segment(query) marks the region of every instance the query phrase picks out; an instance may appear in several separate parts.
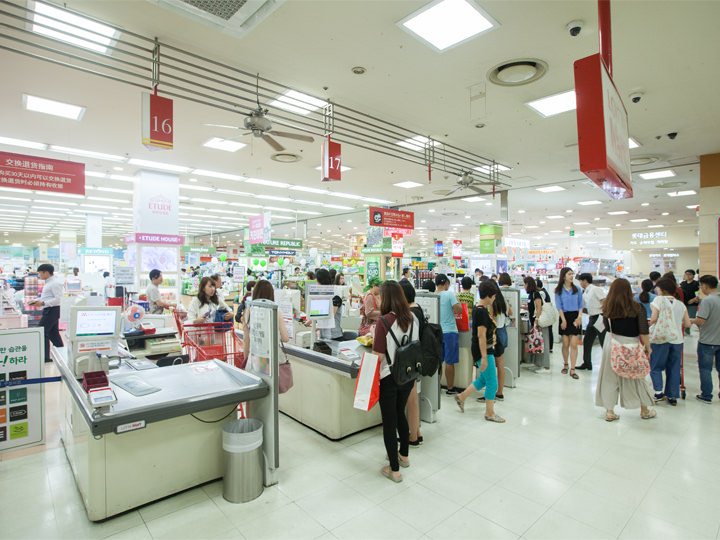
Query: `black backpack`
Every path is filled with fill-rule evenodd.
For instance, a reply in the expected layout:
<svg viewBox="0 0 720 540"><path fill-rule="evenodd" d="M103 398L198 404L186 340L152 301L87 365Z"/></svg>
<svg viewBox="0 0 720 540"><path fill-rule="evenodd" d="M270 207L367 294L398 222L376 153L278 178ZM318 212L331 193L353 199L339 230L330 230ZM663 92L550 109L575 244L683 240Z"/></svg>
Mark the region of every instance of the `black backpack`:
<svg viewBox="0 0 720 540"><path fill-rule="evenodd" d="M420 337L420 342L422 346L423 358L421 373L422 376L431 376L439 372L441 365L441 361L443 341L443 334L441 326L438 324L428 322L426 318L423 331Z"/></svg>
<svg viewBox="0 0 720 540"><path fill-rule="evenodd" d="M389 356L386 354L391 373L395 381L398 386L404 386L413 382L419 378L422 368L424 358L421 341L417 340L411 340L414 320L411 323L409 334L402 336L402 343L398 342L387 321L384 316L381 319L387 328L389 333L397 347L391 364Z"/></svg>

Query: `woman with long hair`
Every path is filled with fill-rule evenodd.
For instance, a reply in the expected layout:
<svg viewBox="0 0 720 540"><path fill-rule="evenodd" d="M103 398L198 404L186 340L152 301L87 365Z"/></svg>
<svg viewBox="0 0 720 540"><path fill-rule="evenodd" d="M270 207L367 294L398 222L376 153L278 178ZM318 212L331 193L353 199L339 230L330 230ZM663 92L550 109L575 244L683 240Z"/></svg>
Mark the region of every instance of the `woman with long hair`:
<svg viewBox="0 0 720 540"><path fill-rule="evenodd" d="M656 324L661 310L669 305L671 311L676 332L673 340L651 340L652 353L650 358L651 370L650 374L655 393L654 397L655 401L662 401L666 399L670 405L675 406L680 393L681 364L683 345L684 341L682 328L690 328L692 324L685 304L674 297L677 286L671 279L661 278L656 284L659 294L653 301L651 305L652 314L649 323L650 328ZM663 391L663 371L667 375Z"/></svg>
<svg viewBox="0 0 720 540"><path fill-rule="evenodd" d="M419 398L418 393L418 382L416 381L409 396L407 403L407 412L409 427L409 446L420 446L423 442L423 438L420 431ZM422 335L425 325L426 318L423 309L415 302L416 292L414 288L409 280L401 280L400 285L408 303L411 311L416 317L418 321L419 335Z"/></svg>
<svg viewBox="0 0 720 540"><path fill-rule="evenodd" d="M619 376L612 368L611 363L613 341L627 346L636 345L640 340L649 357L651 352L648 325L644 310L640 304L634 301L630 284L626 279L618 278L612 282L608 295L603 302L603 313L605 329L610 332L610 339L605 339L595 398L595 405L604 407L606 411L606 421L611 422L620 418L613 410L619 399L621 407L628 409L641 408L641 418L648 419L656 417L656 411L650 408L654 403L651 389L646 378L640 379L633 379Z"/></svg>
<svg viewBox="0 0 720 540"><path fill-rule="evenodd" d="M361 336L365 335L372 332L381 314L380 309L380 288L383 282L377 277L370 277L364 290L366 294L363 298L360 311L362 317L358 333Z"/></svg>
<svg viewBox="0 0 720 540"><path fill-rule="evenodd" d="M658 296L652 292L656 285L650 279L646 279L641 282L641 292L634 296L634 300L642 305L645 311L648 321L652 317L651 302Z"/></svg>
<svg viewBox="0 0 720 540"><path fill-rule="evenodd" d="M570 378L579 379L575 371L578 353L578 345L582 327L583 296L581 291L573 282L575 273L570 267L563 267L560 273L558 284L555 290L555 303L560 316L560 326L559 333L562 337L562 352L564 364L562 373L567 375L569 368Z"/></svg>
<svg viewBox="0 0 720 540"><path fill-rule="evenodd" d="M411 311L402 288L396 281L389 280L384 282L380 288L381 303L379 311L383 320L378 322L374 332L373 350L380 358L380 392L379 399L383 428L383 437L386 451L390 464L382 468L381 473L394 482L402 482L402 476L399 471L399 467L409 467L409 426L405 411L409 395L414 384L398 385L390 371L390 366L394 360L397 348L396 341L401 344L405 335L409 341L419 340L419 322ZM400 444L398 452L398 436Z"/></svg>
<svg viewBox="0 0 720 540"><path fill-rule="evenodd" d="M194 324L211 323L215 322L215 315L218 310L225 310L224 319L228 320L232 319L233 315L230 309L223 299L218 297L215 283L211 277L203 277L200 282L197 295L191 301L188 308L188 320L191 320Z"/></svg>
<svg viewBox="0 0 720 540"><path fill-rule="evenodd" d="M529 276L524 278L524 288L528 295L528 312L529 316L530 330L535 326L539 327L537 320L544 309L542 297L537 289L537 284L535 279ZM530 358L535 367L536 373L550 369L550 362L548 342L549 340L549 333L547 328L541 328L544 344L544 348L542 353L530 353ZM547 309L551 309L550 305Z"/></svg>
<svg viewBox="0 0 720 540"><path fill-rule="evenodd" d="M490 308L490 313L494 320L496 327L496 343L494 349L494 354L497 372L498 386L495 398L498 401L504 401L504 395L503 395L505 376L504 361L504 352L509 343L508 335L506 327L511 323L512 309L507 303L501 291L501 288L496 285L496 294ZM485 401L485 396L478 398L478 401ZM497 282L491 280L493 284Z"/></svg>

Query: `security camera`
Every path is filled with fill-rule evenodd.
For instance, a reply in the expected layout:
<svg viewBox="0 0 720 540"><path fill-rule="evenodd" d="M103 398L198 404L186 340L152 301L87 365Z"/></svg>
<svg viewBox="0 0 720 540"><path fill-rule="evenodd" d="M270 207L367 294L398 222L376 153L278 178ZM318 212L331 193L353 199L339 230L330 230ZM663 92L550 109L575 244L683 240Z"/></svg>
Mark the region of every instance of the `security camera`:
<svg viewBox="0 0 720 540"><path fill-rule="evenodd" d="M629 95L632 102L636 104L640 102L642 99L644 95L642 92L635 92Z"/></svg>
<svg viewBox="0 0 720 540"><path fill-rule="evenodd" d="M672 133L668 133L667 135L669 139L673 140L677 137L678 133L676 132L670 132Z"/></svg>
<svg viewBox="0 0 720 540"><path fill-rule="evenodd" d="M584 25L583 21L579 20L574 20L567 24L567 28L569 32L572 37L576 37L580 34L582 29Z"/></svg>

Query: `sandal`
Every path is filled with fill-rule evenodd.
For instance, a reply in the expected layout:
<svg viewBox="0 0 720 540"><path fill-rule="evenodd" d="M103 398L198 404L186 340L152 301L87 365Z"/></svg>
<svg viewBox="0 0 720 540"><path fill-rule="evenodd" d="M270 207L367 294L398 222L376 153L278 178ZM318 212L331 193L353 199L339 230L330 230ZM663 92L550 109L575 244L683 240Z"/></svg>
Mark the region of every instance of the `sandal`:
<svg viewBox="0 0 720 540"><path fill-rule="evenodd" d="M389 466L384 466L381 470L382 475L394 482L399 484L403 480L402 476L399 472L395 472L391 470Z"/></svg>
<svg viewBox="0 0 720 540"><path fill-rule="evenodd" d="M400 467L407 468L410 466L409 457L403 457L402 455L398 454L398 458Z"/></svg>
<svg viewBox="0 0 720 540"><path fill-rule="evenodd" d="M570 371L570 377L577 380L579 377L576 373L574 369Z"/></svg>
<svg viewBox="0 0 720 540"><path fill-rule="evenodd" d="M568 372L568 364L565 364L562 370L561 369L561 374L567 374Z"/></svg>
<svg viewBox="0 0 720 540"><path fill-rule="evenodd" d="M497 415L493 415L495 416L485 416L485 420L488 421L498 423L505 423L506 421L505 419Z"/></svg>
<svg viewBox="0 0 720 540"><path fill-rule="evenodd" d="M658 415L657 414L656 410L652 409L645 413L641 412L641 418L644 419L650 419L654 418Z"/></svg>
<svg viewBox="0 0 720 540"><path fill-rule="evenodd" d="M455 399L455 401L460 410L461 413L464 413L464 403L456 394Z"/></svg>
<svg viewBox="0 0 720 540"><path fill-rule="evenodd" d="M609 422L616 421L614 420L619 420L619 415L618 415L613 412L614 413L610 413L606 414L606 421Z"/></svg>

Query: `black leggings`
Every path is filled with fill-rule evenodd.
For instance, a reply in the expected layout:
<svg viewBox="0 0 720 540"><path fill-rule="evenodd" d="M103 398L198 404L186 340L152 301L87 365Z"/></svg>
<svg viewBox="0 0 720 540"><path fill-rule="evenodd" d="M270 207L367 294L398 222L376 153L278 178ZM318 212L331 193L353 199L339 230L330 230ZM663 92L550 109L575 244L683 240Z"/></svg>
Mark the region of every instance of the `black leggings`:
<svg viewBox="0 0 720 540"><path fill-rule="evenodd" d="M380 379L380 388L379 401L382 417L384 442L392 471L399 471L397 436L401 439L399 453L405 457L409 454L409 426L405 411L408 398L413 387L412 383L405 386L398 386L395 382L392 375Z"/></svg>

